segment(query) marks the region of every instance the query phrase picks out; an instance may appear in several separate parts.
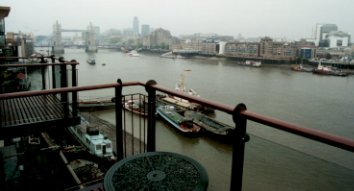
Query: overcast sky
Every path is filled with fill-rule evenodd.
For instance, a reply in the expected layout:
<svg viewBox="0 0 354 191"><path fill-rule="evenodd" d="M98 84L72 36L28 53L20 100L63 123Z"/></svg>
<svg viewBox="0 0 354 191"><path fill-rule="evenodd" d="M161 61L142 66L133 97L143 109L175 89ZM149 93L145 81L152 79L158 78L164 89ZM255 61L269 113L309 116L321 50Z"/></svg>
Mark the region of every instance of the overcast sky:
<svg viewBox="0 0 354 191"><path fill-rule="evenodd" d="M216 33L222 35L231 35L237 37L239 33L246 38L251 37L269 36L275 38L299 39L312 37L316 23L336 23L340 30L354 35L354 0L1 0L0 5L12 7L9 16L5 19L7 32L32 32L36 35L47 35L52 33L53 24L57 21L66 29L85 29L91 21L94 26L99 26L102 32L112 28L121 29L132 28L133 17L138 16L140 24L148 24L153 28L163 28L169 30L174 37L182 34L205 33Z"/></svg>

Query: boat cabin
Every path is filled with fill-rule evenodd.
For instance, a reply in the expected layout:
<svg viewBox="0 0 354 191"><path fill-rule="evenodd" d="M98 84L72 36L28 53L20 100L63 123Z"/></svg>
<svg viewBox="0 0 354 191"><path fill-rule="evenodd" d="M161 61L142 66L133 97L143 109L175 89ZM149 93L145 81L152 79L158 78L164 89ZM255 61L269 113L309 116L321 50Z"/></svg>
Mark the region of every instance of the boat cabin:
<svg viewBox="0 0 354 191"><path fill-rule="evenodd" d="M71 127L70 130L76 138L80 140L80 142L86 146L91 154L101 157L113 157L113 151L112 144L111 140L110 140L102 134L100 132L97 124L95 124L83 123L83 124L75 126L76 127Z"/></svg>

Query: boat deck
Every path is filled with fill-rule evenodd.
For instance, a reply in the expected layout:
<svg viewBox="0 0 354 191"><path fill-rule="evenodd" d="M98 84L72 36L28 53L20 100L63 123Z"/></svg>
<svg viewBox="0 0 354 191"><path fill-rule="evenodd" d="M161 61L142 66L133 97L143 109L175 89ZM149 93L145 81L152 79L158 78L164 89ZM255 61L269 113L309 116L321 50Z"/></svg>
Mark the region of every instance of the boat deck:
<svg viewBox="0 0 354 191"><path fill-rule="evenodd" d="M0 130L0 135L11 135L12 137L21 135L30 132L38 132L55 125L76 125L80 123L79 117L73 117L70 111L65 112L64 105L60 101L55 95L42 95L38 96L26 97L1 100L0 103L0 113L1 117Z"/></svg>

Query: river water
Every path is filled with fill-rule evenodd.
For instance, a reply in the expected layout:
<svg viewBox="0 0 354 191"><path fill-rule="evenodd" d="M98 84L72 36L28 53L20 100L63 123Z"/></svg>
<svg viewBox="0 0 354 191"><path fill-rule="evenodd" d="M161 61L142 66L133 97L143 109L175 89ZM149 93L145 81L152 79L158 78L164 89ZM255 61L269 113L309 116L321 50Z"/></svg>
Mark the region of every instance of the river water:
<svg viewBox="0 0 354 191"><path fill-rule="evenodd" d="M92 66L85 61L91 56L80 49L67 49L64 56L66 60L76 59L80 63L78 70L79 85L90 85L116 82L119 77L123 82L132 81L138 81L145 82L153 78L160 85L173 89L180 78L181 73L185 71L185 83L187 88L193 88L204 98L226 104L235 105L239 103L245 103L250 111L273 117L354 140L354 76L343 77L321 76L310 73L292 72L289 65L264 65L260 68L247 67L238 65L233 61L217 58L172 59L162 58L156 55L142 55L138 57L132 57L120 52L105 50L100 50L95 54L96 64ZM354 190L354 154L318 143L248 121L248 132L251 136L251 141L246 144L243 190ZM157 149L185 154L200 162L207 169L209 176L209 190L229 190L232 148L228 145L223 144L206 137L196 138L183 137L170 128L164 123L157 121ZM97 97L113 97L113 90L80 92L80 98ZM94 112L94 114L114 124L114 110ZM217 111L216 117L226 123L233 124L230 116ZM144 89L129 88L122 91L125 93L144 92Z"/></svg>

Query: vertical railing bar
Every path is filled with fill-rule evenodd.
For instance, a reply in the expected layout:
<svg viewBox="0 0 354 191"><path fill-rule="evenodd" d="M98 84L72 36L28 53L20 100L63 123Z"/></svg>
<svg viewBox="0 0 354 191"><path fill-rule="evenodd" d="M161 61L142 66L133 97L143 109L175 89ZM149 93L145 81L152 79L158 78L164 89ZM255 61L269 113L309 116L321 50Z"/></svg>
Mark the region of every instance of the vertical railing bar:
<svg viewBox="0 0 354 191"><path fill-rule="evenodd" d="M139 118L139 151L141 154L142 150L142 125L141 127L142 123L143 115L142 116L143 109L141 105L142 105L141 95L139 92L138 96L139 110L140 113Z"/></svg>
<svg viewBox="0 0 354 191"><path fill-rule="evenodd" d="M132 103L132 108L130 114L131 112L131 137L132 135L131 142L132 153L134 156L134 150L135 152L134 145L134 112L133 108L134 110L134 106L133 93L132 95L131 93L130 98L133 102Z"/></svg>
<svg viewBox="0 0 354 191"><path fill-rule="evenodd" d="M45 72L45 66L41 66L41 70L42 80L42 90L45 90L46 89L46 85ZM47 65L46 67L48 67Z"/></svg>
<svg viewBox="0 0 354 191"><path fill-rule="evenodd" d="M78 117L78 93L77 91L73 91L72 94L72 113L74 118ZM78 85L77 82L77 77L76 64L72 64L71 67L72 65L72 87L76 87Z"/></svg>
<svg viewBox="0 0 354 191"><path fill-rule="evenodd" d="M242 115L239 113L247 109L245 105L246 104L240 103L235 108L233 114L233 121L235 122L236 126L235 130L232 131L232 137L234 137L233 141L232 166L231 182L230 189L232 191L241 191L242 189L242 182L243 170L244 156L245 144L249 139L248 135L246 135L247 118Z"/></svg>
<svg viewBox="0 0 354 191"><path fill-rule="evenodd" d="M146 97L147 96L143 95L143 105L144 109L143 110L144 114L143 127L143 138L144 142L143 140L144 148L144 152L146 152L146 144L147 146L146 137L146 120L148 116L145 116L146 110L145 104L146 102Z"/></svg>
<svg viewBox="0 0 354 191"><path fill-rule="evenodd" d="M156 149L156 138L155 115L154 115L156 107L156 91L155 89L150 86L152 86L157 84L156 81L152 80L149 80L146 84L145 88L148 93L148 118L147 141L147 151L150 152L154 152Z"/></svg>
<svg viewBox="0 0 354 191"><path fill-rule="evenodd" d="M52 70L52 88L55 89L56 87L56 80L55 67L57 66L53 65L51 66Z"/></svg>
<svg viewBox="0 0 354 191"><path fill-rule="evenodd" d="M126 140L127 142L126 138L127 140L126 135L127 135L126 132L126 109L124 109L123 112L123 124L124 122L123 128L123 132L124 140L123 138L124 144L124 155L126 158L127 154L127 144ZM123 99L123 103L127 102L126 101L126 96L124 96Z"/></svg>
<svg viewBox="0 0 354 191"><path fill-rule="evenodd" d="M61 102L63 103L64 117L67 118L69 113L68 100L68 92L64 92L62 93L61 94ZM60 66L61 70L61 87L68 87L67 77L67 73L66 66L65 64L61 64Z"/></svg>
<svg viewBox="0 0 354 191"><path fill-rule="evenodd" d="M122 142L123 137L122 120L122 82L120 78L119 80L118 78L117 83L121 85L115 88L115 101L116 99L115 105L116 131L116 139L117 155L117 159L119 160L123 159L123 140Z"/></svg>
<svg viewBox="0 0 354 191"><path fill-rule="evenodd" d="M143 93L142 95L142 101L141 99L142 107L142 130L141 134L142 132L142 152L145 152L146 151L145 147L146 149L145 134L145 125L146 117L145 112L146 114L145 107L145 99Z"/></svg>

